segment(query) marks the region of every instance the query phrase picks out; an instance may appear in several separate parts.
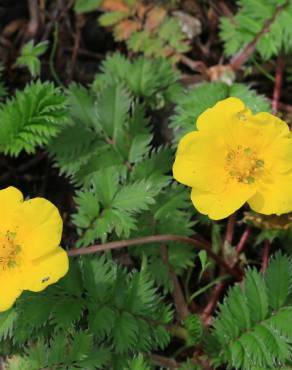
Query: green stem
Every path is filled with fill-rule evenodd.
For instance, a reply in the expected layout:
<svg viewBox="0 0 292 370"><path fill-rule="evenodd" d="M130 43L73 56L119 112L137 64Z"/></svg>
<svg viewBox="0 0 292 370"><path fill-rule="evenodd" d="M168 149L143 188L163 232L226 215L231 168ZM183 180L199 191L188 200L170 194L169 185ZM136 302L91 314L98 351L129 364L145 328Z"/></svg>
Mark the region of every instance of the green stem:
<svg viewBox="0 0 292 370"><path fill-rule="evenodd" d="M58 25L56 22L54 25L53 39L53 43L52 48L49 59L49 65L51 73L56 83L60 86L64 88L65 88L64 84L63 84L58 75L55 69L54 62L55 57L58 44L58 36L59 30Z"/></svg>
<svg viewBox="0 0 292 370"><path fill-rule="evenodd" d="M189 298L187 302L188 303L189 303L198 296L205 292L205 291L209 289L213 286L217 284L219 282L227 279L229 277L227 276L221 276L219 277L203 287L192 294Z"/></svg>

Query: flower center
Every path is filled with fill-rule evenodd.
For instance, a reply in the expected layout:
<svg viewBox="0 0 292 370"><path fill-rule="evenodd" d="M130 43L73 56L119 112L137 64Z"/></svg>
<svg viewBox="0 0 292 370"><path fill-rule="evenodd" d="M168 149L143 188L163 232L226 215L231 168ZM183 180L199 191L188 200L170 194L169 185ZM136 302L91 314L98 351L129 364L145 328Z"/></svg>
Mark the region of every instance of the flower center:
<svg viewBox="0 0 292 370"><path fill-rule="evenodd" d="M248 147L244 147L240 145L236 147L236 149L229 150L226 156L226 163L225 167L230 177L241 183L250 184L254 183L256 179L262 172L264 168L264 161L261 159L259 159L254 151Z"/></svg>
<svg viewBox="0 0 292 370"><path fill-rule="evenodd" d="M21 248L16 242L16 233L9 231L8 231L4 234L0 235L0 271L10 269L15 267L19 262L19 254L21 250Z"/></svg>

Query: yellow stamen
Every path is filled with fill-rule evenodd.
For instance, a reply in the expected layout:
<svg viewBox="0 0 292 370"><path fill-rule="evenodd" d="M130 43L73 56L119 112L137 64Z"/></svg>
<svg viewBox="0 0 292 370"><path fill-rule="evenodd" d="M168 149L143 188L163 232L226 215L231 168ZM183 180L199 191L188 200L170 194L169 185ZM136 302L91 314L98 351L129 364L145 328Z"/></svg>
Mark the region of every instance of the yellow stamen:
<svg viewBox="0 0 292 370"><path fill-rule="evenodd" d="M234 179L238 182L246 184L253 184L264 168L264 162L262 159L258 159L256 153L252 149L248 147L244 148L239 144L235 149L231 149L226 156L226 163L225 168L230 177Z"/></svg>
<svg viewBox="0 0 292 370"><path fill-rule="evenodd" d="M0 271L14 268L19 262L19 254L21 250L21 246L17 244L16 237L16 233L12 232L8 230L4 235L0 235Z"/></svg>

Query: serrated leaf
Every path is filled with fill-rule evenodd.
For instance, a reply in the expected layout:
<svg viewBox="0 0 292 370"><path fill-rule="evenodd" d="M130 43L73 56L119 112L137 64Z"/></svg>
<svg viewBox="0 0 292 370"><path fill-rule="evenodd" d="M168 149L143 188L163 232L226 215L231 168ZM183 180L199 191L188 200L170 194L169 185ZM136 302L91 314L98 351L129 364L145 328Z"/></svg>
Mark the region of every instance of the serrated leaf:
<svg viewBox="0 0 292 370"><path fill-rule="evenodd" d="M55 365L57 365L63 362L64 360L64 353L66 353L67 340L64 338L64 334L61 332L59 332L51 339L50 344L50 350L48 353L48 366L51 367Z"/></svg>
<svg viewBox="0 0 292 370"><path fill-rule="evenodd" d="M69 361L81 361L85 359L86 359L91 352L93 345L93 335L87 332L81 331L80 332L74 333L74 336L71 349L68 357Z"/></svg>
<svg viewBox="0 0 292 370"><path fill-rule="evenodd" d="M128 112L130 108L131 100L127 92L119 85L116 84L105 87L102 93L97 100L96 106L98 121L95 126L98 131L101 129L103 130L108 138L112 140L114 145L119 138L119 135L123 129L123 127L125 124Z"/></svg>
<svg viewBox="0 0 292 370"><path fill-rule="evenodd" d="M113 337L117 352L122 353L130 349L135 344L137 340L138 330L135 319L132 315L124 311L116 320L113 330Z"/></svg>
<svg viewBox="0 0 292 370"><path fill-rule="evenodd" d="M86 369L91 370L100 369L104 369L106 365L110 362L111 356L111 352L109 348L106 348L102 346L98 347L100 348L95 348L94 351L89 354L86 359L83 360L78 362L78 365L81 366Z"/></svg>
<svg viewBox="0 0 292 370"><path fill-rule="evenodd" d="M104 338L107 334L108 336L112 330L117 316L113 309L107 306L95 307L97 306L92 305L92 307L90 307L89 320L90 330L96 335L100 338Z"/></svg>
<svg viewBox="0 0 292 370"><path fill-rule="evenodd" d="M129 361L128 365L122 370L150 370L150 368L148 364L145 360L141 354L138 355L138 356Z"/></svg>
<svg viewBox="0 0 292 370"><path fill-rule="evenodd" d="M268 306L267 289L264 282L262 276L258 274L256 270L248 270L245 281L245 290L247 297L248 304L253 322L257 322L265 319L268 313Z"/></svg>
<svg viewBox="0 0 292 370"><path fill-rule="evenodd" d="M1 312L0 315L0 339L6 339L6 338L11 336L14 324L18 316L16 310L12 309L9 310L4 312Z"/></svg>
<svg viewBox="0 0 292 370"><path fill-rule="evenodd" d="M95 191L100 200L104 207L107 207L111 205L114 197L117 192L119 187L118 184L120 175L116 167L112 166L113 167L109 167L99 170L101 171L96 172L92 178L92 184Z"/></svg>
<svg viewBox="0 0 292 370"><path fill-rule="evenodd" d="M52 313L52 322L53 322L57 329L62 328L67 328L72 325L81 317L84 305L84 304L83 300L79 299L79 300L71 298L72 299L67 299L56 304Z"/></svg>
<svg viewBox="0 0 292 370"><path fill-rule="evenodd" d="M277 310L285 304L291 290L292 284L292 275L291 264L288 258L284 256L279 252L271 259L265 275L265 279L267 286L267 291L269 299L269 304L273 310Z"/></svg>
<svg viewBox="0 0 292 370"><path fill-rule="evenodd" d="M103 0L75 0L74 8L75 12L80 13L86 13L96 9L99 7L102 1Z"/></svg>
<svg viewBox="0 0 292 370"><path fill-rule="evenodd" d="M29 85L22 91L17 91L15 96L0 108L0 151L12 155L17 155L23 150L29 153L34 153L37 147L43 145L48 144L49 140L56 136L67 123L68 121L67 100L60 90L51 83L38 81Z"/></svg>
<svg viewBox="0 0 292 370"><path fill-rule="evenodd" d="M143 181L123 186L116 194L112 202L112 207L118 209L125 210L128 212L137 212L141 210L145 210L149 208L149 205L154 203L155 201L151 192L151 184L144 181Z"/></svg>
<svg viewBox="0 0 292 370"><path fill-rule="evenodd" d="M33 78L40 74L40 67L41 65L39 60L38 57L45 53L48 47L48 42L46 41L40 43L35 45L33 40L31 40L23 46L20 56L18 57L16 61L16 65L22 66L26 66L29 70Z"/></svg>
<svg viewBox="0 0 292 370"><path fill-rule="evenodd" d="M114 12L109 12L104 14L100 16L98 20L100 24L101 25L105 27L114 25L124 19L128 17L129 13L128 12L116 11Z"/></svg>
<svg viewBox="0 0 292 370"><path fill-rule="evenodd" d="M77 124L82 124L84 131L84 126L89 127L93 127L96 123L97 118L95 110L95 98L90 94L88 90L83 87L74 83L69 86L68 93L70 113L72 120Z"/></svg>
<svg viewBox="0 0 292 370"><path fill-rule="evenodd" d="M149 145L152 139L152 135L144 134L139 134L134 137L134 138L131 144L128 157L129 162L134 163L140 161L145 154L149 151Z"/></svg>
<svg viewBox="0 0 292 370"><path fill-rule="evenodd" d="M232 96L237 97L243 101L249 109L251 109L254 114L256 113L263 112L270 112L271 110L271 105L269 101L263 96L258 94L253 90L252 90L247 86L243 84L240 84L236 83L230 87L230 91L229 95Z"/></svg>

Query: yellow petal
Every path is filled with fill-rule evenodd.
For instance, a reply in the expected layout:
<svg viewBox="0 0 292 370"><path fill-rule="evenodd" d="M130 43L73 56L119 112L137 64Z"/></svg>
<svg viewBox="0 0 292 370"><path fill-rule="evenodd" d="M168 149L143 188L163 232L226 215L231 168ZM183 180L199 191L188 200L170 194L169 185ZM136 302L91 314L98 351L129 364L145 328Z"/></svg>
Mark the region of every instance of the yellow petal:
<svg viewBox="0 0 292 370"><path fill-rule="evenodd" d="M268 113L263 112L252 116L250 120L251 124L258 128L259 132L256 136L260 140L261 146L261 151L265 160L265 162L273 172L281 173L289 171L292 167L292 137L287 124L279 118Z"/></svg>
<svg viewBox="0 0 292 370"><path fill-rule="evenodd" d="M221 192L225 186L226 180L224 170L225 153L224 144L220 136L207 134L195 131L185 135L179 142L176 158L173 167L173 175L176 180L183 184L205 190L205 191L209 190L215 192Z"/></svg>
<svg viewBox="0 0 292 370"><path fill-rule="evenodd" d="M6 311L12 307L16 299L19 297L23 290L21 289L20 280L18 277L8 272L1 272L0 281L0 312Z"/></svg>
<svg viewBox="0 0 292 370"><path fill-rule="evenodd" d="M211 131L215 130L218 134L219 132L226 129L228 130L237 122L242 118L244 120L249 117L251 113L245 106L243 102L239 99L234 97L230 97L216 103L213 107L208 109L201 114L198 118L196 125L199 130L206 130Z"/></svg>
<svg viewBox="0 0 292 370"><path fill-rule="evenodd" d="M256 191L254 186L247 184L232 183L232 185L227 186L225 190L219 194L203 191L193 188L191 194L191 198L194 205L197 210L201 213L209 216L210 219L217 220L222 219L227 217L233 213L241 207Z"/></svg>
<svg viewBox="0 0 292 370"><path fill-rule="evenodd" d="M23 200L23 196L21 192L17 189L14 187L8 187L0 191L0 209L1 215L5 215L5 217L2 217L1 220L0 227L0 231L5 232L10 228L11 228L12 222L12 216L17 210L21 205Z"/></svg>
<svg viewBox="0 0 292 370"><path fill-rule="evenodd" d="M23 268L23 289L32 291L36 292L44 289L48 286L56 282L65 275L68 271L69 266L67 253L61 248L56 248L54 251L47 255L37 259L33 261L29 261Z"/></svg>
<svg viewBox="0 0 292 370"><path fill-rule="evenodd" d="M282 215L280 214L291 212L292 210L292 172L286 174L274 174L269 176L262 179L257 186L257 191L254 195L248 202L251 208L255 211L266 215L273 214Z"/></svg>
<svg viewBox="0 0 292 370"><path fill-rule="evenodd" d="M43 198L36 198L23 202L17 218L18 229L16 230L19 243L25 254L27 259L33 259L38 258L49 253L59 246L61 240L62 230L62 220L58 210L51 202Z"/></svg>

